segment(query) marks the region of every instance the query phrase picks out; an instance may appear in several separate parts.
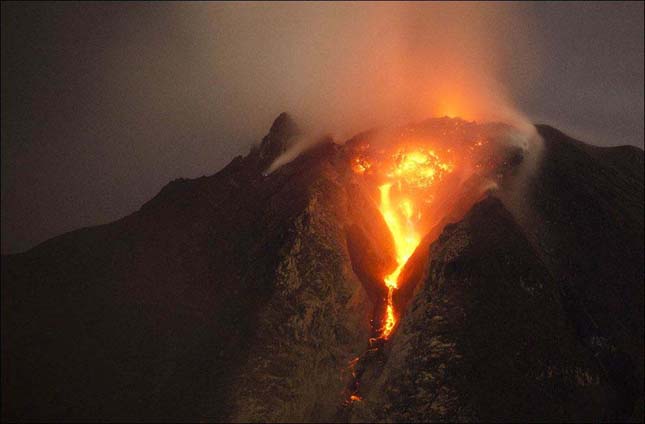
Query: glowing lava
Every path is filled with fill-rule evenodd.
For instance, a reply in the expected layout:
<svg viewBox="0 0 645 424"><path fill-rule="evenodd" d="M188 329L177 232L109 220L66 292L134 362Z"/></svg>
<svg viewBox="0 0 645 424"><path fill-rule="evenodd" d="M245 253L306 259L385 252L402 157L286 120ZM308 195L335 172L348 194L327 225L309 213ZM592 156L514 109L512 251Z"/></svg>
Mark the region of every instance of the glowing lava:
<svg viewBox="0 0 645 424"><path fill-rule="evenodd" d="M388 290L386 309L382 330L381 337L387 339L392 332L397 322L393 299L394 292L398 287L400 275L405 265L420 243L422 236L419 225L423 215L420 204L429 203L428 189L447 172L452 172L453 165L442 162L434 151L417 148L408 151L401 149L392 156L393 161L386 171L385 175L387 182L379 186L380 196L380 202L379 209L393 237L396 256L397 265L394 271L384 277L384 282Z"/></svg>
<svg viewBox="0 0 645 424"><path fill-rule="evenodd" d="M384 277L384 281L388 289L386 313L382 336L386 338L390 335L396 323L393 304L393 291L398 288L398 278L405 264L420 242L421 238L415 229L412 219L413 209L412 202L406 198L399 203L400 210L393 206L391 201L390 194L392 183L387 183L379 186L380 194L380 211L383 216L386 223L392 234L394 240L397 263L396 269L390 274Z"/></svg>
<svg viewBox="0 0 645 424"><path fill-rule="evenodd" d="M372 137L351 139L348 143L347 165L377 199L377 206L391 235L391 243L381 237L375 237L371 244L392 243L396 265L386 269L381 268L385 258L376 258L374 271L381 270L377 278L382 279L388 294L377 307L379 317L373 317L373 327L367 350L349 363L352 378L344 393L344 407L362 400L359 390L363 374L374 358L379 358L401 319L396 291L409 284L410 289L422 279L420 272L424 259L420 258L417 269L406 269L406 265L417 249L422 239L438 236L441 230L440 225L465 213L468 202L473 202L501 178L499 169L508 165L506 156L494 157L495 150L485 146L498 137L506 137L506 126L495 125L483 128L459 119L439 118L414 126L387 130ZM459 104L452 99L446 106ZM405 297L409 299L412 294L409 290ZM369 273L371 287L373 273Z"/></svg>

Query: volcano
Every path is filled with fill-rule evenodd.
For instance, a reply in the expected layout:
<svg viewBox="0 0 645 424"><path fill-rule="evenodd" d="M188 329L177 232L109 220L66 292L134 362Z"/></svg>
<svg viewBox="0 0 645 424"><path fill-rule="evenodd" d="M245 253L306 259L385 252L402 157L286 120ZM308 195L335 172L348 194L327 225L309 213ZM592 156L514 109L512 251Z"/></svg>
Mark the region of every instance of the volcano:
<svg viewBox="0 0 645 424"><path fill-rule="evenodd" d="M396 129L367 131L339 144L328 136L287 163L277 166L298 140L299 128L288 114L280 114L260 144L212 176L172 181L136 212L113 223L74 231L54 238L26 252L2 256L2 420L35 421L220 421L243 422L614 421L643 420L643 151L634 147L599 148L580 142L547 125L536 125L527 133L504 124L467 122L457 118L435 118Z"/></svg>

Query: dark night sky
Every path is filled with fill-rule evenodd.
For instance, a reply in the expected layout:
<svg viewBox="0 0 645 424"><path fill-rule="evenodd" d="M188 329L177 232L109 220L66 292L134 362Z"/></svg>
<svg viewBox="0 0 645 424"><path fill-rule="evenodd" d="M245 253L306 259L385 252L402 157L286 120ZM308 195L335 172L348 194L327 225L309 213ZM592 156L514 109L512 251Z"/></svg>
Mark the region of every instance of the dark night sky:
<svg viewBox="0 0 645 424"><path fill-rule="evenodd" d="M432 94L461 91L460 104L475 102L479 113L499 97L533 122L549 123L588 142L600 145L643 144L643 39L643 3L562 3L433 5L421 4L245 4L113 3L15 4L2 2L2 253L23 251L51 237L77 228L110 222L136 210L173 178L210 175L258 141L281 111L293 112L307 126L345 136L377 123L431 116L440 109ZM503 88L504 95L483 93L492 79ZM449 74L450 83L437 82Z"/></svg>

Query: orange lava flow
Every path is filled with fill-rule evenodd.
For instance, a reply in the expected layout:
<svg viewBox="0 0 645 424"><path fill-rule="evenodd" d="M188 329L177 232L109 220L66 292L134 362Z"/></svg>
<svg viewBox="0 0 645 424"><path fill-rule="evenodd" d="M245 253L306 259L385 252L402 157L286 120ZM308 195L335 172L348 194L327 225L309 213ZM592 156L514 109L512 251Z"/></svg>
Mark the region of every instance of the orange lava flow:
<svg viewBox="0 0 645 424"><path fill-rule="evenodd" d="M422 217L421 210L418 203L428 199L414 199L414 194L429 187L446 172L452 172L452 165L441 162L435 151L419 149L397 152L394 163L386 175L388 182L379 186L380 196L380 202L379 209L393 237L396 256L397 268L383 279L388 291L386 309L381 337L387 339L392 332L397 322L397 318L393 300L394 290L398 289L400 275L405 265L416 249L422 238L418 224ZM393 185L397 191L396 199L393 199L392 191Z"/></svg>
<svg viewBox="0 0 645 424"><path fill-rule="evenodd" d="M383 216L386 223L392 234L394 240L397 263L396 269L390 274L384 277L384 282L388 289L386 313L382 336L386 338L390 335L396 323L396 317L394 312L393 299L393 291L398 288L398 278L403 268L414 251L420 242L421 238L417 232L411 219L413 210L412 202L406 199L402 200L399 205L400 211L392 204L390 196L391 183L387 183L379 186L380 196L380 211Z"/></svg>
<svg viewBox="0 0 645 424"><path fill-rule="evenodd" d="M403 272L405 267L426 234L433 225L445 203L442 203L448 186L438 184L446 174L452 173L454 169L452 150L430 140L408 137L401 140L393 140L389 147L380 145L371 150L369 144L362 144L355 148L354 154L348 161L351 170L369 183L372 188L378 188L379 197L378 208L392 237L396 267L388 274L381 277L387 289L384 316L374 320L380 323L378 328L373 328L374 336L369 339L370 348L366 353L380 349L384 344L375 342L388 340L394 331L400 318L400 313L396 312L395 291L408 282L408 272ZM345 407L362 400L359 394L359 381L362 373L356 370L357 364L366 356L362 355L353 359L349 364L353 380L344 402ZM449 160L441 159L440 155ZM452 178L448 183L456 179Z"/></svg>

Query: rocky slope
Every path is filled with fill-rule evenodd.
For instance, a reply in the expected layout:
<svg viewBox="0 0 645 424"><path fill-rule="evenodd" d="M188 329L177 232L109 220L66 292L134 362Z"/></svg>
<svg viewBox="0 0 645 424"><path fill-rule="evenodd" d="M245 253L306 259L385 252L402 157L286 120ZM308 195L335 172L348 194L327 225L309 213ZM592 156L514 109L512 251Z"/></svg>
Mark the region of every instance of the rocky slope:
<svg viewBox="0 0 645 424"><path fill-rule="evenodd" d="M600 372L592 356L577 341L559 296L557 285L510 214L498 199L489 196L473 208L461 222L447 226L430 251L431 258L424 284L410 303L404 322L394 340L382 373L372 385L362 405L356 405L358 421L368 420L405 422L522 421L545 420L586 421L602 416Z"/></svg>
<svg viewBox="0 0 645 424"><path fill-rule="evenodd" d="M363 400L343 407L349 376L348 362L364 352L385 291L380 278L394 263L391 237L375 204L372 190L347 167L350 144L341 147L327 139L268 176L263 172L290 144L299 131L288 115L282 114L259 146L212 176L172 182L135 213L112 224L80 230L52 239L23 254L2 256L2 415L4 420L291 421L565 420L642 419L643 343L643 151L630 148L598 149L571 139L549 127L537 126L545 142L543 160L517 198L518 190L500 191L467 208L455 200L454 213L430 232L406 271L415 282L397 300L404 314L398 331L361 378Z"/></svg>

